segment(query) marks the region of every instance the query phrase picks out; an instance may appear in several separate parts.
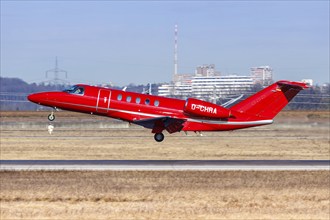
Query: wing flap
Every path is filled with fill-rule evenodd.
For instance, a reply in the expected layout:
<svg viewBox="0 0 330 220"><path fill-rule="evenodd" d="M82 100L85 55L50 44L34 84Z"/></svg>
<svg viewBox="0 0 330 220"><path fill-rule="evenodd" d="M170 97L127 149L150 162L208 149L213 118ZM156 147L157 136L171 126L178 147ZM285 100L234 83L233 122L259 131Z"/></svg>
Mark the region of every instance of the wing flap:
<svg viewBox="0 0 330 220"><path fill-rule="evenodd" d="M186 120L182 119L166 117L157 117L159 118L154 118L141 120L133 121L133 123L144 127L147 128L152 129L152 133L160 133L164 130L166 130L170 133L173 133L181 131L184 126L183 125Z"/></svg>

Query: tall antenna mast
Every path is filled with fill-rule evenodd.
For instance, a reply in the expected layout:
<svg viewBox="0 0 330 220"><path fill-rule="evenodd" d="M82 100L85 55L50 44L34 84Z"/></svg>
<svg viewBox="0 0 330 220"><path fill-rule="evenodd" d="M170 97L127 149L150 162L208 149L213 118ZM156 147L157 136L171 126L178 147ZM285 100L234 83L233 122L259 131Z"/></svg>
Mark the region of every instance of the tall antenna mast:
<svg viewBox="0 0 330 220"><path fill-rule="evenodd" d="M178 26L176 23L174 33L174 81L177 77L178 71L178 56L177 52L178 46Z"/></svg>

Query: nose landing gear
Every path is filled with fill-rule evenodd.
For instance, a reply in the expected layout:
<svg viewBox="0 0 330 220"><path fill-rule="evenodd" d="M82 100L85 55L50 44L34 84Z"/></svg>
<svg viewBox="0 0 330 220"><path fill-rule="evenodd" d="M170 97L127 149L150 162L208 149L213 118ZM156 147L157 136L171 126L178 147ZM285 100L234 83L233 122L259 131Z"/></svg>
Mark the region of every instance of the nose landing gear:
<svg viewBox="0 0 330 220"><path fill-rule="evenodd" d="M53 107L52 114L51 112L48 116L48 120L50 121L54 121L55 119L54 110L55 112L59 110L58 109L57 107Z"/></svg>
<svg viewBox="0 0 330 220"><path fill-rule="evenodd" d="M55 116L53 111L52 113L48 115L48 120L50 121L54 121L55 120Z"/></svg>
<svg viewBox="0 0 330 220"><path fill-rule="evenodd" d="M162 142L164 139L164 134L162 133L155 133L154 138L157 142Z"/></svg>
<svg viewBox="0 0 330 220"><path fill-rule="evenodd" d="M50 121L54 121L55 119L54 111L58 111L59 110L55 107L52 108L55 110L52 110L51 114L48 115L48 120Z"/></svg>

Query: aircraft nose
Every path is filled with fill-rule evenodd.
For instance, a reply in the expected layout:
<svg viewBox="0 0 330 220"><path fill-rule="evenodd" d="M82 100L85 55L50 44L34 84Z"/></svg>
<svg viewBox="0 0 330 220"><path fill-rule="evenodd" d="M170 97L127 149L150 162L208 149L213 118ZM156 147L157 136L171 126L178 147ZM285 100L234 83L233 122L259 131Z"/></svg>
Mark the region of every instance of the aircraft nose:
<svg viewBox="0 0 330 220"><path fill-rule="evenodd" d="M41 95L42 97L42 95L38 93L34 93L36 94L27 95L29 96L27 97L29 101L36 103L40 103L40 102L42 99Z"/></svg>

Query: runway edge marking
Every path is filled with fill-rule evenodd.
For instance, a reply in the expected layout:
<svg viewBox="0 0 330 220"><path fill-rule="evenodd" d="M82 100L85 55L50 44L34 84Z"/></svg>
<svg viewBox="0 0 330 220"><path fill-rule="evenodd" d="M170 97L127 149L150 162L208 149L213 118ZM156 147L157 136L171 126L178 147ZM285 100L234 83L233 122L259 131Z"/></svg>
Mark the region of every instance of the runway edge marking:
<svg viewBox="0 0 330 220"><path fill-rule="evenodd" d="M77 170L84 171L165 171L243 171L272 171L295 170L307 171L318 170L330 170L330 160L0 160L0 171L18 171L22 170L31 171L41 170L56 171L64 170L71 171Z"/></svg>

